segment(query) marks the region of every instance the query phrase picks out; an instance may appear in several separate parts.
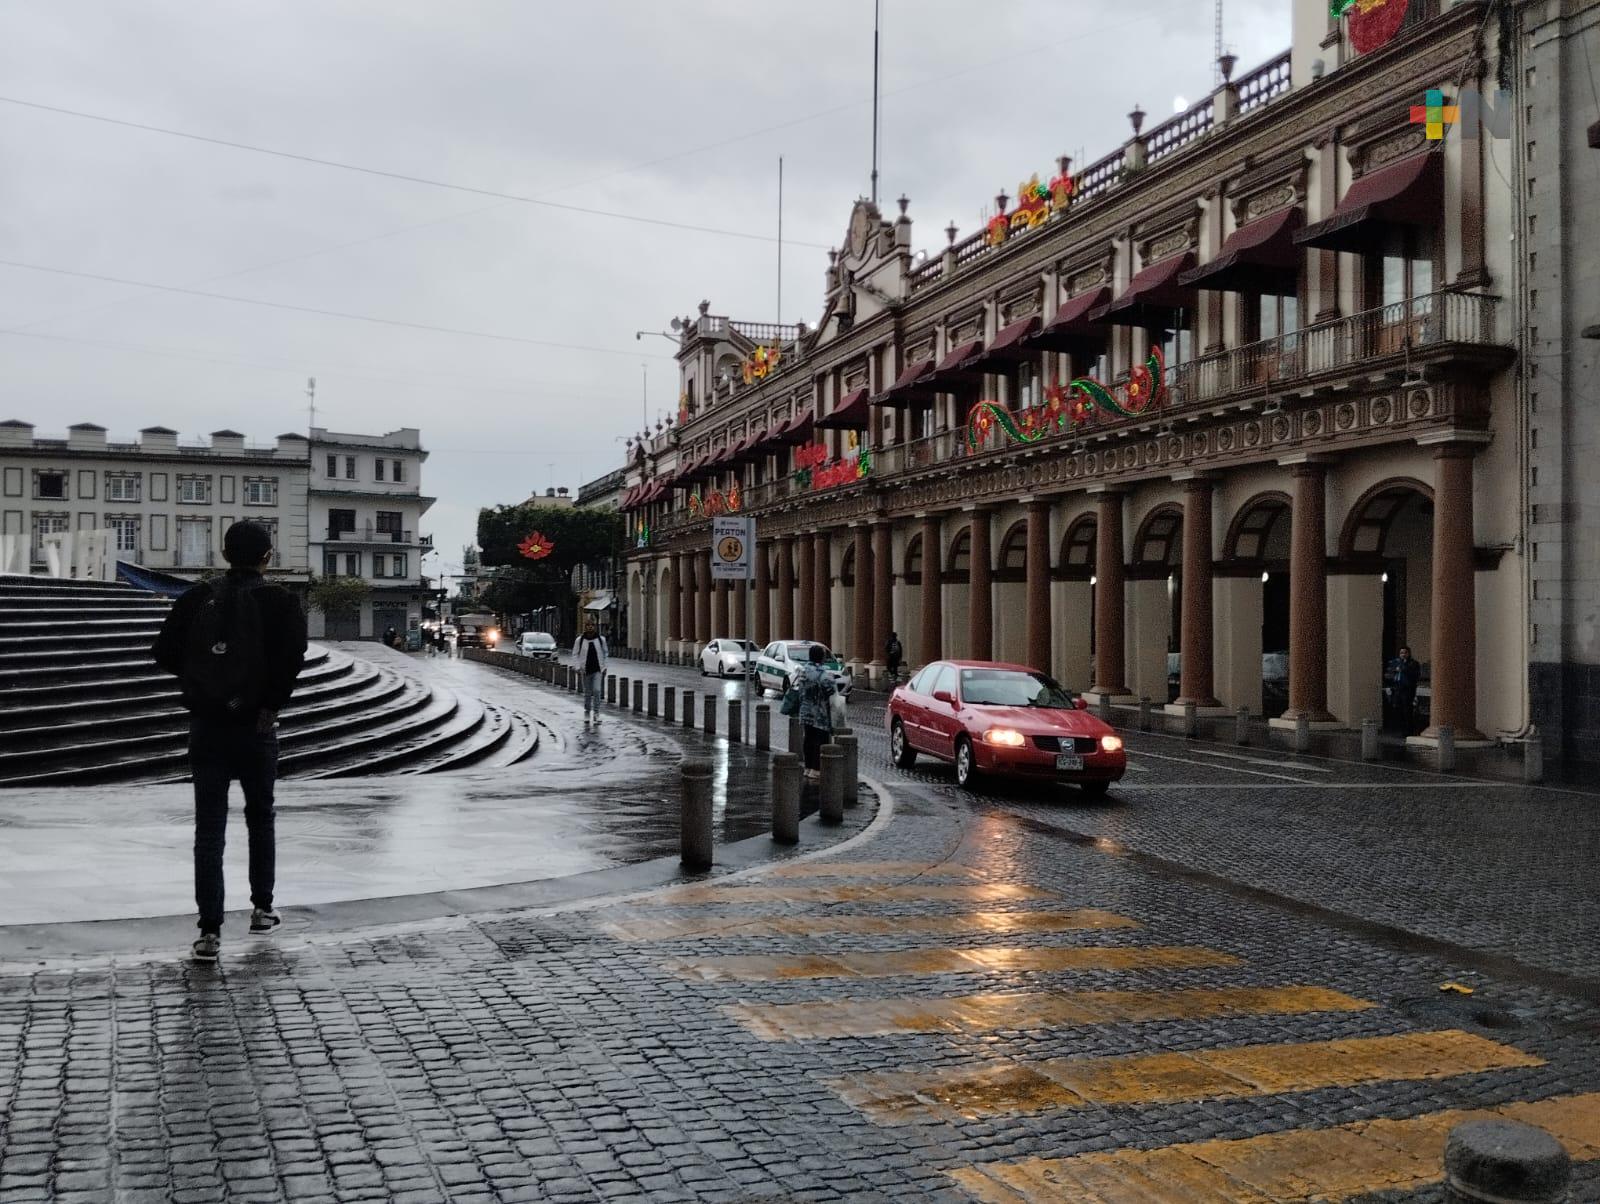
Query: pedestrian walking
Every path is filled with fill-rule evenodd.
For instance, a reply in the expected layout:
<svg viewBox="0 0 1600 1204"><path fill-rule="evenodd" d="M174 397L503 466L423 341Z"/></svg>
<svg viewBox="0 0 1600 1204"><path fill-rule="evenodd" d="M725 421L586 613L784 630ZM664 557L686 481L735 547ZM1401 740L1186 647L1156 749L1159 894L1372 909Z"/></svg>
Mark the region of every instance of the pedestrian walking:
<svg viewBox="0 0 1600 1204"><path fill-rule="evenodd" d="M1415 727L1415 708L1417 691L1421 673L1420 663L1413 658L1409 646L1402 646L1397 655L1389 664L1386 675L1390 684L1390 698L1395 721L1406 735L1410 735Z"/></svg>
<svg viewBox="0 0 1600 1204"><path fill-rule="evenodd" d="M806 779L814 781L820 779L820 752L823 745L831 741L833 732L833 710L831 701L837 688L823 664L827 651L821 644L812 644L808 651L808 661L798 673L795 687L799 695L799 716L802 723L804 771Z"/></svg>
<svg viewBox="0 0 1600 1204"><path fill-rule="evenodd" d="M885 646L885 661L891 685L898 684L899 673L903 658L903 648L897 633L892 631Z"/></svg>
<svg viewBox="0 0 1600 1204"><path fill-rule="evenodd" d="M269 935L281 922L274 908L275 864L274 790L278 755L278 713L291 696L306 653L306 626L298 601L284 587L265 583L260 571L272 557L272 539L266 526L243 520L230 526L224 536L224 555L230 567L222 580L200 583L177 598L152 648L157 665L181 681L183 703L190 713L189 758L195 798L194 878L200 935L191 948L195 961L215 962L219 954L225 897L223 865L230 781L240 782L249 843L250 933Z"/></svg>
<svg viewBox="0 0 1600 1204"><path fill-rule="evenodd" d="M391 625L384 630L383 641L386 646L392 648L396 647L396 629Z"/></svg>
<svg viewBox="0 0 1600 1204"><path fill-rule="evenodd" d="M591 620L586 625L582 634L574 644L573 657L583 676L583 690L584 722L600 723L604 682L608 656L606 640L599 633L595 622Z"/></svg>

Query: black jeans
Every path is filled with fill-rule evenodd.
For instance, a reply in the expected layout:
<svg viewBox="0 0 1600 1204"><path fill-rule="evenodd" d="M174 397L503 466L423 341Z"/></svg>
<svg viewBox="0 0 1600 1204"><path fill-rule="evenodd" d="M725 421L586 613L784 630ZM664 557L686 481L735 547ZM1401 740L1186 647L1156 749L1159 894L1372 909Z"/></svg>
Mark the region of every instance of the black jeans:
<svg viewBox="0 0 1600 1204"><path fill-rule="evenodd" d="M809 770L820 770L820 753L823 746L832 740L832 732L828 729L823 729L803 724L803 755L804 767Z"/></svg>
<svg viewBox="0 0 1600 1204"><path fill-rule="evenodd" d="M230 781L238 779L244 797L249 849L249 877L253 907L272 908L275 873L274 791L278 754L277 733L262 735L253 726L192 719L189 752L195 799L194 873L200 930L219 932L223 922L225 892L223 867Z"/></svg>

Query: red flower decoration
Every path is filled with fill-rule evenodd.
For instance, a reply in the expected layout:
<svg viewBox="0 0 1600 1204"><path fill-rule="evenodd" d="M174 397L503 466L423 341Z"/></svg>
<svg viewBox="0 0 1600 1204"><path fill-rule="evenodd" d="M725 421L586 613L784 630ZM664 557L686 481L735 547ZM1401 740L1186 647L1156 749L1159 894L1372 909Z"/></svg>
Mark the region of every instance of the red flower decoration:
<svg viewBox="0 0 1600 1204"><path fill-rule="evenodd" d="M538 531L531 533L517 545L522 556L531 560L540 560L549 556L553 551L554 547L553 542L549 540Z"/></svg>

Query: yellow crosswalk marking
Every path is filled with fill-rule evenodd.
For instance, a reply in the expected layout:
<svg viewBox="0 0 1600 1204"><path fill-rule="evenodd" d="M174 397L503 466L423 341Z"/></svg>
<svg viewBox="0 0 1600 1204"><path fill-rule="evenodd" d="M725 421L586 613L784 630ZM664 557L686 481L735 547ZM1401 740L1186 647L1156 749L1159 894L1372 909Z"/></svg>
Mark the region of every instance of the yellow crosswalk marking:
<svg viewBox="0 0 1600 1204"><path fill-rule="evenodd" d="M884 861L863 861L859 862L805 862L783 865L766 872L766 877L787 878L861 877L906 875L927 878L953 877L960 878L981 877L981 872L971 867L951 862Z"/></svg>
<svg viewBox="0 0 1600 1204"><path fill-rule="evenodd" d="M913 974L1173 969L1238 965L1240 960L1232 955L1200 947L1080 946L1048 947L942 948L827 954L767 954L731 955L674 961L668 964L679 974L708 981L762 981L836 977L882 977Z"/></svg>
<svg viewBox="0 0 1600 1204"><path fill-rule="evenodd" d="M737 904L759 902L852 902L911 901L988 903L1009 900L1058 899L1053 892L1030 886L1010 883L958 884L925 884L852 884L724 886L712 885L684 887L664 892L657 898L662 905L695 904Z"/></svg>
<svg viewBox="0 0 1600 1204"><path fill-rule="evenodd" d="M1048 1200L1092 1204L1302 1204L1382 1191L1415 1190L1441 1180L1444 1142L1450 1129L1465 1120L1499 1117L1543 1127L1561 1141L1575 1160L1600 1159L1600 1092L1511 1104L1489 1109L1444 1111L1403 1119L1372 1120L1323 1129L1301 1129L1241 1139L1188 1143L1148 1150L1122 1149L1058 1159L1037 1158L962 1168L950 1174L977 1200L1012 1203Z"/></svg>
<svg viewBox="0 0 1600 1204"><path fill-rule="evenodd" d="M891 1035L904 1032L982 1032L1013 1028L1098 1024L1228 1016L1364 1010L1377 1005L1323 987L1292 986L1201 988L1155 991L1101 991L989 993L940 998L876 1000L847 999L781 1004L725 1004L724 1011L759 1037L770 1040L798 1040Z"/></svg>
<svg viewBox="0 0 1600 1204"><path fill-rule="evenodd" d="M1374 1082L1431 1080L1494 1070L1545 1065L1543 1060L1516 1049L1457 1029L1293 1044L1270 1044L1178 1053L1050 1060L915 1072L888 1072L831 1080L841 1097L880 1124L902 1124L941 1119L966 1119L1096 1106L1158 1104L1283 1093Z"/></svg>
<svg viewBox="0 0 1600 1204"><path fill-rule="evenodd" d="M1134 921L1097 908L1060 911L980 911L951 915L888 916L856 914L764 917L754 916L651 916L635 914L601 923L601 929L619 940L639 942L730 935L766 937L841 935L958 935L976 931L996 934L1061 932L1078 930L1131 929L1139 927Z"/></svg>

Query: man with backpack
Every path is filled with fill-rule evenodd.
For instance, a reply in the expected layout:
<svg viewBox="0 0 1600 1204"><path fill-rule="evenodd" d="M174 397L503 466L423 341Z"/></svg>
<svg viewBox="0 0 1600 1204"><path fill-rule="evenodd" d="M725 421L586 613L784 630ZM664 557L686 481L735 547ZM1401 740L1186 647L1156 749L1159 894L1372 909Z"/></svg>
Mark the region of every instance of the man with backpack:
<svg viewBox="0 0 1600 1204"><path fill-rule="evenodd" d="M891 631L890 635L885 648L885 657L888 679L891 686L898 684L900 669L903 659L903 648L897 632Z"/></svg>
<svg viewBox="0 0 1600 1204"><path fill-rule="evenodd" d="M230 781L239 780L245 801L252 910L250 932L269 935L281 922L273 907L275 868L274 793L278 754L277 715L292 693L307 647L305 621L298 602L285 588L264 582L260 571L272 558L272 537L262 524L242 520L227 528L223 553L230 567L223 579L199 583L177 598L152 649L158 666L180 679L184 706L191 712L189 755L195 798L194 869L199 935L191 950L195 961L217 961L225 900L223 865Z"/></svg>

